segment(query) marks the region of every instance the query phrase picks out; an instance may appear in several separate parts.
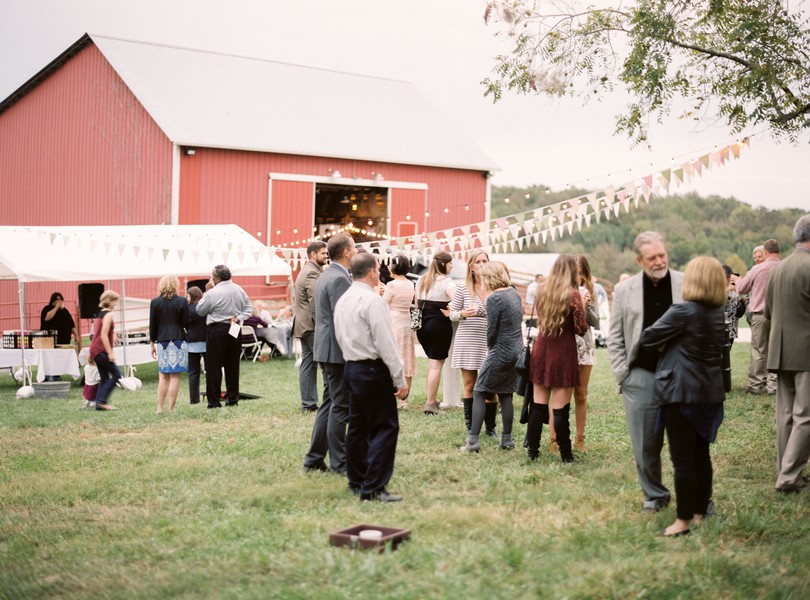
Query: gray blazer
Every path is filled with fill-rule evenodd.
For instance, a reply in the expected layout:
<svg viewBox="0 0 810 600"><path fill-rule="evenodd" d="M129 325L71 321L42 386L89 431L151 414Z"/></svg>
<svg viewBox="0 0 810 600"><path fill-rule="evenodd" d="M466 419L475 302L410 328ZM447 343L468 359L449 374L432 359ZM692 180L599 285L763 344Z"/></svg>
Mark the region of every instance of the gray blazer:
<svg viewBox="0 0 810 600"><path fill-rule="evenodd" d="M333 317L336 304L339 299L351 286L351 280L346 270L336 264L331 264L318 279L315 288L315 324L313 344L313 358L316 363L326 363L341 364L345 362L335 334Z"/></svg>
<svg viewBox="0 0 810 600"><path fill-rule="evenodd" d="M764 316L770 320L770 330L766 364L769 371L810 371L810 282L810 251L798 245L794 252L770 271L766 292Z"/></svg>
<svg viewBox="0 0 810 600"><path fill-rule="evenodd" d="M616 286L614 292L614 299L611 311L610 326L608 340L608 353L614 378L620 386L630 372L630 366L638 354L640 340L643 327L643 270ZM683 273L670 269L673 303L682 303Z"/></svg>
<svg viewBox="0 0 810 600"><path fill-rule="evenodd" d="M321 274L319 267L311 261L307 261L302 267L295 282L295 296L293 309L295 317L293 329L293 336L299 338L314 331L315 325L315 300L314 302L316 284Z"/></svg>

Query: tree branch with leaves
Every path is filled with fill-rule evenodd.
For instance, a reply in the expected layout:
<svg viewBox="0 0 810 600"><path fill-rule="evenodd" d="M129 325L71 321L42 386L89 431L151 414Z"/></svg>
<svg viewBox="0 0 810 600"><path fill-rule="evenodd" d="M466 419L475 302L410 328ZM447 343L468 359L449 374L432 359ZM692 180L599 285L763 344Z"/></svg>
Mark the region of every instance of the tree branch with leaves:
<svg viewBox="0 0 810 600"><path fill-rule="evenodd" d="M511 52L496 57L492 76L484 79L485 93L497 101L508 91L542 94L554 97L574 96L586 103L623 87L631 98L624 112L616 116L616 130L638 143L646 143L651 119L660 122L678 107L677 117L707 124L723 119L735 134L753 126L766 126L775 137L795 141L801 132L810 128L810 33L804 0L648 0L603 2L601 7L578 8L577 1L491 0L483 17L488 24L499 28L495 35L510 39Z"/></svg>

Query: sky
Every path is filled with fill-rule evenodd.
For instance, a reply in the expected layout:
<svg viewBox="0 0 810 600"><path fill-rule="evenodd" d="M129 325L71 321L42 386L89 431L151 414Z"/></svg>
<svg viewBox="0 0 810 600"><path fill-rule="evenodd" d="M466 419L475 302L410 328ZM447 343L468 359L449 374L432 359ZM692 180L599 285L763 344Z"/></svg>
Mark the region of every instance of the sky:
<svg viewBox="0 0 810 600"><path fill-rule="evenodd" d="M551 100L544 97L507 94L498 104L483 96L482 80L491 74L495 55L508 51L508 43L494 35L498 29L483 23L485 0L295 0L96 0L0 0L0 98L5 98L78 39L84 32L247 56L413 82L501 167L490 181L496 186L544 184L557 191L572 186L596 189L619 184L701 155L737 140L723 124L696 128L674 119L649 131L652 149L633 147L629 139L614 134L614 115L624 106L620 95L583 107L577 98ZM703 195L732 196L753 206L810 208L810 131L796 144L774 142L762 127L751 131L751 146L738 160L707 173L695 183L675 189L676 194L693 190ZM493 195L493 204L504 200Z"/></svg>

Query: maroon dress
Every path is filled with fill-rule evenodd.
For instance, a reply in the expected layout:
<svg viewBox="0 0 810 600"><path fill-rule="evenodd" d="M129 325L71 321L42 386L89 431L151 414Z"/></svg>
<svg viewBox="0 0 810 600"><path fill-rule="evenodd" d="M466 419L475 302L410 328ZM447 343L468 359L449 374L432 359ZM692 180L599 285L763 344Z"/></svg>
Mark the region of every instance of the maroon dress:
<svg viewBox="0 0 810 600"><path fill-rule="evenodd" d="M572 289L570 300L571 304L560 334L553 336L539 334L535 340L532 350L529 375L532 382L547 388L565 388L574 387L579 384L579 370L577 350L575 335L584 335L589 328L580 294L577 289Z"/></svg>

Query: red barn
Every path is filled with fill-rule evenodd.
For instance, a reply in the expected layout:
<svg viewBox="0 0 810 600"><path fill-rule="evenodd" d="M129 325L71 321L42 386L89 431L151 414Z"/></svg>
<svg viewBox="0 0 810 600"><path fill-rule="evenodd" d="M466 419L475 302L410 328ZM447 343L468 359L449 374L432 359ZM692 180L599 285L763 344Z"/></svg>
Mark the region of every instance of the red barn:
<svg viewBox="0 0 810 600"><path fill-rule="evenodd" d="M366 231L357 240L434 231L485 220L489 192L488 175L497 166L457 126L411 83L217 53L86 34L0 104L0 195L3 205L1 225L237 224L268 245L300 247L310 238L349 222ZM0 313L3 328L11 328L18 317L16 284L0 282ZM36 283L27 291L28 314L38 314L52 289ZM266 280L244 281L252 297L270 297L274 293ZM153 282L127 284L128 294L154 296ZM60 286L67 300L76 298L71 286Z"/></svg>

